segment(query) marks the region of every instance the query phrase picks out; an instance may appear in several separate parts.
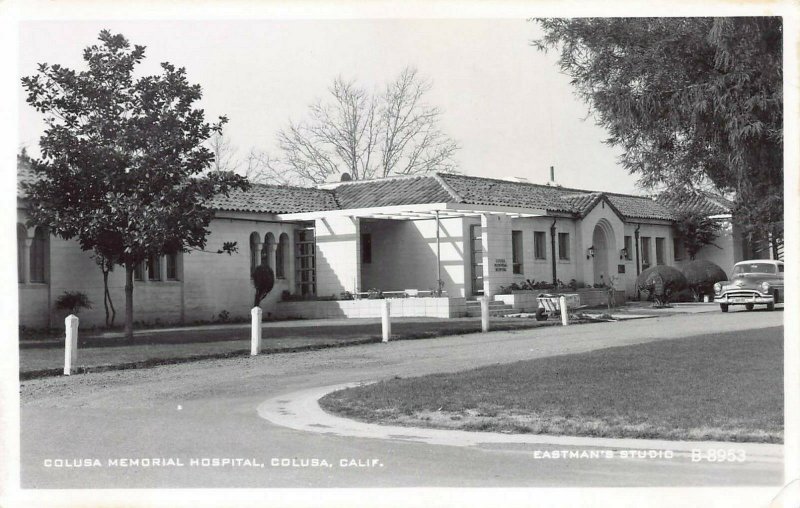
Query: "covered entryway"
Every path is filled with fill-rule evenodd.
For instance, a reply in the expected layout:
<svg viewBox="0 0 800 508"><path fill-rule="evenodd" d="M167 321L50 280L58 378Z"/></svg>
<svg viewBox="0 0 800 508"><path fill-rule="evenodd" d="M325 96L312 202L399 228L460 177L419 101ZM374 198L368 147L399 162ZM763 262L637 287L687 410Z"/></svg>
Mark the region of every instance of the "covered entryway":
<svg viewBox="0 0 800 508"><path fill-rule="evenodd" d="M613 269L614 259L614 255L616 251L616 243L614 233L611 224L605 219L601 219L597 224L593 230L591 251L593 252L593 280L594 284L609 284L614 273Z"/></svg>

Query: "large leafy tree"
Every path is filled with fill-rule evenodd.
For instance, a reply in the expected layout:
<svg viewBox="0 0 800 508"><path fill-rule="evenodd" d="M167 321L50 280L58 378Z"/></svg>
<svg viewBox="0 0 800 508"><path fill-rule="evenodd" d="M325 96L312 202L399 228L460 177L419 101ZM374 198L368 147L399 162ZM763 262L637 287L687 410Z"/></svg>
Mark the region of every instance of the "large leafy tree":
<svg viewBox="0 0 800 508"><path fill-rule="evenodd" d="M754 239L768 232L775 250L783 235L782 20L778 17L741 17L733 18L615 18L539 19L544 35L533 43L542 50L558 49L560 70L570 76L578 96L588 103L596 119L610 134L607 142L622 149L621 163L632 173L638 174L644 187L709 187L734 197L735 211L747 235Z"/></svg>
<svg viewBox="0 0 800 508"><path fill-rule="evenodd" d="M22 78L28 103L45 115L46 129L40 140L41 158L31 163L39 178L28 187L30 221L65 239L76 239L83 250L92 251L107 264L124 266L126 272L125 333L132 341L133 305L133 275L135 267L149 257L205 247L209 224L214 214L206 202L216 194L247 186L245 179L228 172L212 172L202 175L212 162L214 155L204 144L213 132L219 132L226 119L222 117L215 125L205 121L204 112L194 104L201 98L201 87L188 83L185 70L162 62L160 74L140 77L134 75L135 67L144 60L145 47L137 45L132 47L123 35L114 35L105 30L99 33L100 44L87 47L82 55L88 69L77 71L58 65L39 64L37 75ZM229 252L235 245L227 242Z"/></svg>
<svg viewBox="0 0 800 508"><path fill-rule="evenodd" d="M694 210L687 210L678 214L676 218L675 229L678 237L685 247L690 260L695 260L697 253L708 245L713 245L719 248L713 241L719 236L722 229L722 225L718 219L710 218L707 214Z"/></svg>

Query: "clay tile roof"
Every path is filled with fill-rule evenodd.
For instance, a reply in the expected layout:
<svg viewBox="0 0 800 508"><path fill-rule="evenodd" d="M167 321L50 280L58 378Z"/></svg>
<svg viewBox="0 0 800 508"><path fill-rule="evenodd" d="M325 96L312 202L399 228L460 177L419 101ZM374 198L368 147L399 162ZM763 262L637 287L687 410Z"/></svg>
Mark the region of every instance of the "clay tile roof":
<svg viewBox="0 0 800 508"><path fill-rule="evenodd" d="M675 215L673 211L649 197L618 194L612 194L610 193L606 195L611 203L618 209L621 214L627 218L673 220Z"/></svg>
<svg viewBox="0 0 800 508"><path fill-rule="evenodd" d="M343 183L335 187L336 200L343 209L437 203L448 202L454 200L433 176L414 176L362 181L356 181Z"/></svg>
<svg viewBox="0 0 800 508"><path fill-rule="evenodd" d="M331 191L312 188L257 184L252 184L248 191L234 190L228 196L218 195L212 198L211 207L221 210L272 213L292 213L333 210L338 208L334 195Z"/></svg>
<svg viewBox="0 0 800 508"><path fill-rule="evenodd" d="M483 205L494 205L531 208L539 208L552 211L572 213L576 211L575 206L560 197L564 192L562 188L527 183L450 174L439 174L440 178L458 194L464 203Z"/></svg>
<svg viewBox="0 0 800 508"><path fill-rule="evenodd" d="M589 211L597 202L601 198L603 194L599 192L580 192L576 193L565 193L561 195L561 199L565 200L571 204L574 207L576 212L583 214Z"/></svg>
<svg viewBox="0 0 800 508"><path fill-rule="evenodd" d="M692 193L673 193L665 192L656 197L656 201L664 206L677 212L690 211L695 211L709 215L719 215L731 213L734 206L732 202L721 196L705 192L699 192Z"/></svg>

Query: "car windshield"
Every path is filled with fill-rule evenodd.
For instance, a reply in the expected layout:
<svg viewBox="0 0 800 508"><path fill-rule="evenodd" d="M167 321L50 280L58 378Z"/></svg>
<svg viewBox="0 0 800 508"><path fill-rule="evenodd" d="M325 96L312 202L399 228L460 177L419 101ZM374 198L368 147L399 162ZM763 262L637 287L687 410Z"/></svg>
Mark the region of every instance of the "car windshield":
<svg viewBox="0 0 800 508"><path fill-rule="evenodd" d="M768 273L772 274L776 273L775 265L770 263L743 263L735 266L733 270L733 275L737 275L747 273Z"/></svg>

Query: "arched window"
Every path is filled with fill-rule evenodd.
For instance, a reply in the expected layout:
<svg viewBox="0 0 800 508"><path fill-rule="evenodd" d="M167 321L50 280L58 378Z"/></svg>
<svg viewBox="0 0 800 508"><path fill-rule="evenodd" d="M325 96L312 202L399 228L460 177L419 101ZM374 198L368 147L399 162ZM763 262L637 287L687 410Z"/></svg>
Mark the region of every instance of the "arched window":
<svg viewBox="0 0 800 508"><path fill-rule="evenodd" d="M257 232L253 232L250 236L250 255L251 263L250 272L253 272L260 262L261 254L261 246L262 248L260 237Z"/></svg>
<svg viewBox="0 0 800 508"><path fill-rule="evenodd" d="M276 252L276 259L275 274L276 278L285 278L286 270L286 263L289 257L289 236L284 232L280 237Z"/></svg>
<svg viewBox="0 0 800 508"><path fill-rule="evenodd" d="M275 244L275 237L271 232L266 234L261 256L261 263L266 265L273 269L273 273L277 268L272 264L274 263L273 252L275 252L276 245Z"/></svg>
<svg viewBox="0 0 800 508"><path fill-rule="evenodd" d="M25 263L26 249L25 242L27 238L27 230L23 224L17 224L17 250L18 272L18 283L24 283L26 279L25 268Z"/></svg>
<svg viewBox="0 0 800 508"><path fill-rule="evenodd" d="M46 282L46 267L48 244L48 234L45 228L37 227L34 236L30 251L30 281L34 283L42 283Z"/></svg>

